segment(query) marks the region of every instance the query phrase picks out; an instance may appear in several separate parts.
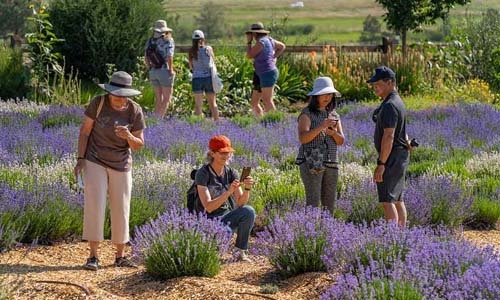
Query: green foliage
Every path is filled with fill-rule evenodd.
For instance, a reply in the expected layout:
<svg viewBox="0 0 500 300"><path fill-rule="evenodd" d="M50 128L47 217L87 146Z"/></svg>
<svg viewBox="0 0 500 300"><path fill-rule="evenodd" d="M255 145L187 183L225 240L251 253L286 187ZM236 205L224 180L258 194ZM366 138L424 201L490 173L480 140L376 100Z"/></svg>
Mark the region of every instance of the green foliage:
<svg viewBox="0 0 500 300"><path fill-rule="evenodd" d="M283 104L283 102L287 101L291 103L296 103L305 99L306 99L307 89L306 91L307 86L303 83L308 81L307 77L299 70L298 66L289 59L283 58L283 61L280 57L280 63L278 63L279 77L275 89L275 98L277 98L277 102ZM284 63L289 62L291 63Z"/></svg>
<svg viewBox="0 0 500 300"><path fill-rule="evenodd" d="M232 117L232 122L236 124L240 127L242 128L246 128L257 123L256 119L252 116L246 115L241 115L239 114Z"/></svg>
<svg viewBox="0 0 500 300"><path fill-rule="evenodd" d="M275 294L279 292L279 287L273 284L265 284L260 287L260 293L265 294Z"/></svg>
<svg viewBox="0 0 500 300"><path fill-rule="evenodd" d="M470 219L465 223L475 228L484 229L495 229L497 224L500 219L500 200L497 195L496 199L485 198L481 197L476 199L473 204L472 210L474 214Z"/></svg>
<svg viewBox="0 0 500 300"><path fill-rule="evenodd" d="M31 63L30 67L32 76L31 79L31 84L33 88L34 98L35 101L49 101L52 95L50 87L50 81L52 74L58 73L63 76L64 72L59 62L62 55L55 50L56 45L64 40L58 38L54 32L53 26L49 19L49 15L46 11L45 6L41 5L33 6L33 16L28 18L32 32L26 34L26 38L28 45L28 52Z"/></svg>
<svg viewBox="0 0 500 300"><path fill-rule="evenodd" d="M278 123L283 121L286 117L286 115L284 112L277 110L273 111L271 111L266 113L261 119L260 122L266 124Z"/></svg>
<svg viewBox="0 0 500 300"><path fill-rule="evenodd" d="M161 213L165 211L165 207L164 203L165 199L150 199L142 197L138 197L133 193L130 205L130 210L129 225L131 236L133 236L135 228L144 224L152 220L157 218ZM110 225L110 219L109 222Z"/></svg>
<svg viewBox="0 0 500 300"><path fill-rule="evenodd" d="M394 282L387 279L377 279L379 280L370 281L365 288L373 293L369 299L378 300L394 299L405 300L421 300L425 298L420 291L410 282L400 282L398 281ZM367 296L364 291L359 291L353 298L357 300L367 299Z"/></svg>
<svg viewBox="0 0 500 300"><path fill-rule="evenodd" d="M9 250L13 248L17 243L24 235L27 228L28 224L24 224L19 221L19 217L17 213L13 212L3 212L0 216L0 253Z"/></svg>
<svg viewBox="0 0 500 300"><path fill-rule="evenodd" d="M495 9L490 9L479 19L470 16L463 20L462 25L452 34L450 46L442 50L446 53L446 57L450 63L446 65L453 73L458 75L462 80L475 79L481 79L487 82L494 91L500 92L500 77L497 76L500 72L498 65L500 58L499 48L500 38L497 33L500 31L500 11Z"/></svg>
<svg viewBox="0 0 500 300"><path fill-rule="evenodd" d="M408 31L418 30L421 25L426 24L434 24L437 19L446 19L449 13L449 10L457 4L462 5L468 4L472 0L449 0L439 1L417 0L398 1L386 0L374 0L383 6L387 11L384 15L384 19L387 24L387 27L402 35L403 52L406 53L406 39Z"/></svg>
<svg viewBox="0 0 500 300"><path fill-rule="evenodd" d="M0 4L1 19L0 20L0 35L4 36L8 32L13 32L17 31L21 32L24 28L26 19L30 14L30 9L28 8L28 4L33 1L27 0L19 0L17 1L1 1Z"/></svg>
<svg viewBox="0 0 500 300"><path fill-rule="evenodd" d="M59 37L64 39L65 43L58 45L57 50L65 56L67 69L73 67L83 79L94 79L105 80L106 64L111 63L116 65L118 69L131 73L137 70L136 62L138 56L143 55L145 42L151 33L151 27L156 19L166 19L161 2L157 0L111 0L107 1L95 0L52 0L50 8L50 20L54 26L54 31ZM67 20L78 20L78 22L71 22Z"/></svg>
<svg viewBox="0 0 500 300"><path fill-rule="evenodd" d="M185 230L173 228L165 233L163 237L154 242L145 254L145 264L147 272L153 276L160 279L167 279L185 276L193 276L212 277L218 274L220 267L220 260L217 248L217 243L212 240L205 240L201 234L193 230Z"/></svg>
<svg viewBox="0 0 500 300"><path fill-rule="evenodd" d="M373 15L368 15L364 21L363 24L363 30L359 39L360 42L365 43L369 43L371 44L380 42L382 34L381 31L381 25L377 17L371 16Z"/></svg>
<svg viewBox="0 0 500 300"><path fill-rule="evenodd" d="M383 244L378 241L375 241L364 244L362 248L357 250L357 256L359 259L359 264L365 268L369 267L374 261L378 263L383 269L388 270L393 269L393 263L398 260L404 261L407 253L410 252L408 248L402 244L398 244L396 240L392 243ZM366 222L370 224L370 221Z"/></svg>
<svg viewBox="0 0 500 300"><path fill-rule="evenodd" d="M225 31L226 24L225 23L225 6L217 4L212 1L203 4L203 5L200 11L200 15L197 17L195 17L196 23L200 29L204 32L206 38L214 39L219 38L224 36L226 32Z"/></svg>
<svg viewBox="0 0 500 300"><path fill-rule="evenodd" d="M324 249L327 244L326 234L320 235L313 238L309 238L304 233L299 233L294 239L293 243L289 247L285 247L278 250L278 254L269 258L272 265L277 266L281 266L279 274L286 278L309 272L326 272L326 267L321 257L324 253Z"/></svg>
<svg viewBox="0 0 500 300"><path fill-rule="evenodd" d="M275 209L282 211L284 207L292 207L296 204L300 203L305 197L303 186L299 173L296 169L284 170L276 170L258 167L252 175L258 183L253 189L256 190L252 193L251 204L255 209L258 214L265 211L271 211L271 215Z"/></svg>
<svg viewBox="0 0 500 300"><path fill-rule="evenodd" d="M13 49L9 48L0 47L0 98L5 100L8 99L22 98L27 96L29 89L29 77L28 70L24 67L22 50L18 47Z"/></svg>
<svg viewBox="0 0 500 300"><path fill-rule="evenodd" d="M75 74L72 69L69 74L58 73L54 73L52 77L52 82L49 89L50 93L44 102L47 103L53 103L65 105L77 105L82 104L81 85L77 75L77 71Z"/></svg>
<svg viewBox="0 0 500 300"><path fill-rule="evenodd" d="M65 199L48 199L45 203L37 205L28 205L19 222L28 224L26 231L21 241L24 242L30 242L36 240L42 244L74 238L75 234L82 231L83 213L83 208L70 205Z"/></svg>

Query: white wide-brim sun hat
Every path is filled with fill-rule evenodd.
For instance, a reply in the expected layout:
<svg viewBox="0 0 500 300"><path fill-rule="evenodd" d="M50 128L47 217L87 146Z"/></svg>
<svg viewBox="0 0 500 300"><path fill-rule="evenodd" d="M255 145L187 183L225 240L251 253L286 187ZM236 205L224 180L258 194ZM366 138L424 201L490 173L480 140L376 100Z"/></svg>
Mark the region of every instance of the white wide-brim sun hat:
<svg viewBox="0 0 500 300"><path fill-rule="evenodd" d="M313 86L313 90L306 95L311 96L312 96L328 94L335 94L339 96L341 95L339 91L335 89L333 82L330 77L318 77L314 82Z"/></svg>

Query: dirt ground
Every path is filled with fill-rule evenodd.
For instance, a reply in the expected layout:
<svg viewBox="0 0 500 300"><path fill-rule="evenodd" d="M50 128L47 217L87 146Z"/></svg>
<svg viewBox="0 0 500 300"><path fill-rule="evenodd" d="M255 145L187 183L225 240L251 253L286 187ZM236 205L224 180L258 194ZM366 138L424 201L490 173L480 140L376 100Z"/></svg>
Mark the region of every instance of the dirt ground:
<svg viewBox="0 0 500 300"><path fill-rule="evenodd" d="M101 245L100 254L102 267L96 272L84 270L82 266L88 252L87 243L79 243L32 247L22 246L0 255L0 282L14 290L14 299L155 299L201 299L205 300L220 299L282 299L287 300L316 299L334 282L332 277L325 273L308 273L285 280L279 280L266 258L252 256L253 263L232 262L223 265L220 273L213 278L186 277L163 281L154 280L147 275L142 265L137 269L117 268L113 266L113 248L108 240ZM500 230L488 231L465 231L463 237L479 245L492 245L500 251ZM266 284L278 286L278 292L273 294L261 294L261 287Z"/></svg>

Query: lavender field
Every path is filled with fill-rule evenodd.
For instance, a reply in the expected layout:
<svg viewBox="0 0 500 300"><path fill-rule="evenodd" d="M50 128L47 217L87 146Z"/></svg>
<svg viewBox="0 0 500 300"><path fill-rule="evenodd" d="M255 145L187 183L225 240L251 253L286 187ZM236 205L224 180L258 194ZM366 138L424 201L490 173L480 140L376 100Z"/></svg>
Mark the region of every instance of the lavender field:
<svg viewBox="0 0 500 300"><path fill-rule="evenodd" d="M146 146L134 155L134 185L131 212L131 223L134 251L147 257L147 250L161 234L161 224L178 224L171 220L193 220L183 211L186 191L191 183L188 172L205 162L208 140L214 134L226 134L232 141L236 150L232 165L238 169L248 165L253 167L252 175L256 181L251 201L259 216L259 228L253 251L268 256L277 269L287 277L314 269L338 274L338 284L324 293L324 299L361 299L368 293L378 300L400 291L406 297L396 299L472 299L494 299L500 297L500 259L492 249L479 249L456 237L454 231L463 227L494 228L500 216L500 113L490 105L466 103L409 112L409 135L418 139L421 145L412 153L405 197L408 209L410 230L402 230L377 222L383 215L378 205L371 173L376 161L376 154L372 144L373 124L370 117L374 107L360 106L345 106L340 110L347 143L340 150L341 166L338 204L334 218L314 209L304 208L304 192L294 160L299 146L296 131L296 116L289 116L280 122L254 122L243 127L228 119L216 125L208 120L188 121L180 119L157 120L148 115L145 133ZM73 175L79 126L83 113L83 107L44 106L26 102L0 102L0 127L4 134L0 142L0 250L8 250L18 242L49 244L56 241L79 239L82 227L83 196ZM316 261L301 261L292 249L301 249ZM220 244L217 249L224 250L227 246Z"/></svg>

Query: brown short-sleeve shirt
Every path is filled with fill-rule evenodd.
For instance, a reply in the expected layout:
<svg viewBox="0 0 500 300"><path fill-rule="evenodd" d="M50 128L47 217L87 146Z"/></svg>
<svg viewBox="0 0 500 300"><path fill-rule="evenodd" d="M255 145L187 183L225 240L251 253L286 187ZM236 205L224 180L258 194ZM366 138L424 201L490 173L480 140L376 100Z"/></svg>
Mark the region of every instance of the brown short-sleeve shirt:
<svg viewBox="0 0 500 300"><path fill-rule="evenodd" d="M108 96L104 95L93 98L85 111L85 115L95 121L93 128L88 141L85 157L87 160L118 171L125 172L130 171L132 164L132 159L131 150L127 141L116 136L114 129L115 125L128 126L131 132L146 129L144 115L140 106L135 102L128 98L128 108L122 111L118 111L112 108ZM96 120L97 111L102 98L104 102L99 115Z"/></svg>

